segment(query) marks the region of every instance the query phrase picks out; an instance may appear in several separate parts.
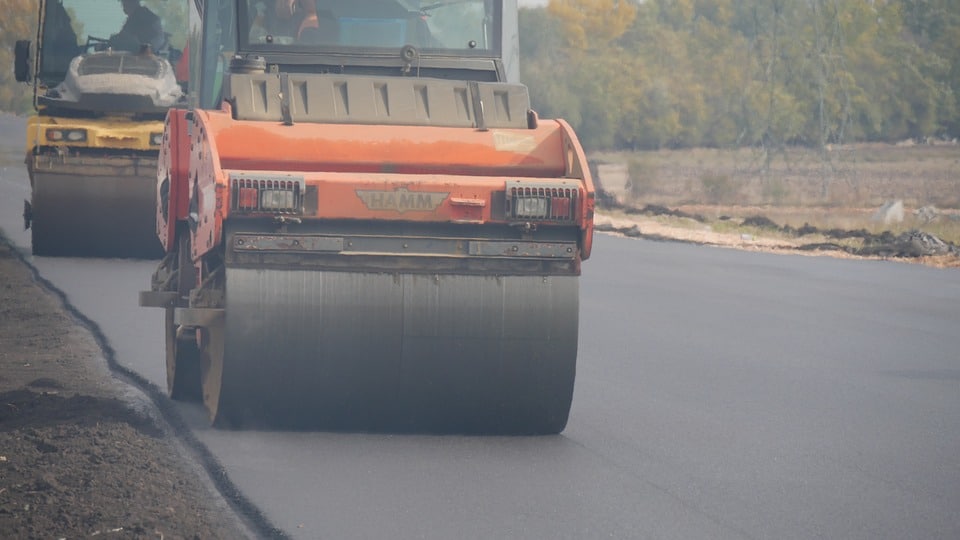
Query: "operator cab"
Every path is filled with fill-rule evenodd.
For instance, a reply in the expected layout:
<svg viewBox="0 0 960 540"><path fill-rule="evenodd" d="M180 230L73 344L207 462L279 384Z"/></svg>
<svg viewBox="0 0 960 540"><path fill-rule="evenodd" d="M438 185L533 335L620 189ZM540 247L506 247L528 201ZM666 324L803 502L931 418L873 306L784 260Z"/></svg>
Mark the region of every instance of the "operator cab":
<svg viewBox="0 0 960 540"><path fill-rule="evenodd" d="M442 52L455 52L459 55L473 51L482 55L497 51L499 47L493 22L497 19L493 2L475 1L420 2L413 0L307 0L281 1L275 4L264 0L249 0L242 18L247 45L276 45L278 49L299 46L307 49L320 50L355 48L367 49L382 48L399 49L405 45Z"/></svg>
<svg viewBox="0 0 960 540"><path fill-rule="evenodd" d="M180 0L123 0L41 0L39 10L42 23L37 32L37 51L31 54L30 41L18 41L15 50L16 79L22 82L33 82L37 105L57 114L76 115L127 113L162 114L182 97L183 91L174 74L172 65L181 57L181 48L186 41L186 3ZM150 29L132 22L145 21L154 25ZM124 12L135 7L139 10L137 17Z"/></svg>
<svg viewBox="0 0 960 540"><path fill-rule="evenodd" d="M202 51L199 96L200 108L216 108L219 97L220 81L243 64L238 58L257 59L247 65L255 66L262 62L267 73L358 75L381 77L412 77L495 83L502 82L517 83L519 79L516 0L206 0L205 5Z"/></svg>

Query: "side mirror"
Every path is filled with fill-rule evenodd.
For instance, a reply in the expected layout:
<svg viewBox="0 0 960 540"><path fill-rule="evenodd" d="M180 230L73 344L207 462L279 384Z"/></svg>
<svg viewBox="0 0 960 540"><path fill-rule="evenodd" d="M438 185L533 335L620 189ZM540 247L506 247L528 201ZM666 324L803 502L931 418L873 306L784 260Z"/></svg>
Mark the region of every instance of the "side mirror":
<svg viewBox="0 0 960 540"><path fill-rule="evenodd" d="M31 54L30 56L31 42L28 40L18 40L15 44L15 60L14 64L15 78L18 82L31 82Z"/></svg>

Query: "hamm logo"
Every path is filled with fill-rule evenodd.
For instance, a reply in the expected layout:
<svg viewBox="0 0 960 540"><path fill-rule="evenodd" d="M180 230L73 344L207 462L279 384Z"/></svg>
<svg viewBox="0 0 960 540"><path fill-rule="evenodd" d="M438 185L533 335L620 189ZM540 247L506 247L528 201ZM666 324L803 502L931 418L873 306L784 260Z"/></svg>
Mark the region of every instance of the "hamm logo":
<svg viewBox="0 0 960 540"><path fill-rule="evenodd" d="M409 191L405 187L391 191L356 190L356 194L363 202L368 209L379 211L393 211L401 213L409 211L435 211L444 200L448 197L449 193L437 192L427 192Z"/></svg>

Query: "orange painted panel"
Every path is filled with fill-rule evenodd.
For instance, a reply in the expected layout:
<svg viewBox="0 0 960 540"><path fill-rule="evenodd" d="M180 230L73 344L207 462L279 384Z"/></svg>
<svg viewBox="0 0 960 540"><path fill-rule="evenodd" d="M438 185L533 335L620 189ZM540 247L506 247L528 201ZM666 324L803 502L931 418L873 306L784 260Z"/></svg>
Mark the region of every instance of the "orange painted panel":
<svg viewBox="0 0 960 540"><path fill-rule="evenodd" d="M228 114L219 111L208 113L208 128L216 139L222 167L229 169L350 172L439 173L443 174L560 177L564 174L563 131L557 122L545 121L535 130L506 129L482 131L459 128L404 126L322 124L299 123L291 126L266 122L232 120Z"/></svg>
<svg viewBox="0 0 960 540"><path fill-rule="evenodd" d="M189 163L189 140L186 129L185 109L171 109L167 114L164 130L164 141L161 147L158 163L157 196L158 201L165 199L166 216L162 206L158 204L157 217L157 231L165 250L170 251L174 246L175 223L179 220L185 219L189 195L188 185Z"/></svg>
<svg viewBox="0 0 960 540"><path fill-rule="evenodd" d="M471 177L430 174L426 175L369 173L343 173L316 172L302 174L306 185L317 187L317 212L313 217L328 219L377 219L444 222L487 222L491 220L492 199L497 191L502 198L505 182L514 177ZM226 178L232 173L252 173L245 170L224 170ZM260 171L265 175L279 175L285 171Z"/></svg>
<svg viewBox="0 0 960 540"><path fill-rule="evenodd" d="M574 181L581 185L575 224L581 228L583 247L589 255L593 216L593 186L583 151L569 126L561 121L541 120L537 129L484 131L441 127L319 124L299 123L289 127L278 123L232 120L228 107L223 111L197 111L190 158L191 179L197 179L191 195L198 211L193 247L195 257L214 248L219 243L224 220L230 212L230 173L302 176L310 194L316 192L317 219L363 219L466 223L491 222L494 197L503 197L506 181L527 179L531 182Z"/></svg>

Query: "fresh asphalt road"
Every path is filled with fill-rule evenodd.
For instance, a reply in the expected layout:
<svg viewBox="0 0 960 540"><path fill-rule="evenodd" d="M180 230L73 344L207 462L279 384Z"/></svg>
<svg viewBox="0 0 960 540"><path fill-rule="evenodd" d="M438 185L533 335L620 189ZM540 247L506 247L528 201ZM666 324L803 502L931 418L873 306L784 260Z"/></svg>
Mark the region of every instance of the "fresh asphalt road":
<svg viewBox="0 0 960 540"><path fill-rule="evenodd" d="M206 428L198 406L178 408L236 485L283 531L294 538L540 538L544 539L631 538L840 538L849 539L960 538L960 272L900 263L775 255L597 235L593 257L582 266L578 377L570 423L562 436L493 438L310 433L225 432ZM160 312L137 307L137 293L148 286L154 262L29 258L41 274L66 293L72 303L101 327L122 362L161 388L164 384ZM21 231L20 212L29 187L22 166L8 159L0 167L0 229L29 253L29 235ZM23 147L18 132L0 127L1 149L13 155Z"/></svg>

